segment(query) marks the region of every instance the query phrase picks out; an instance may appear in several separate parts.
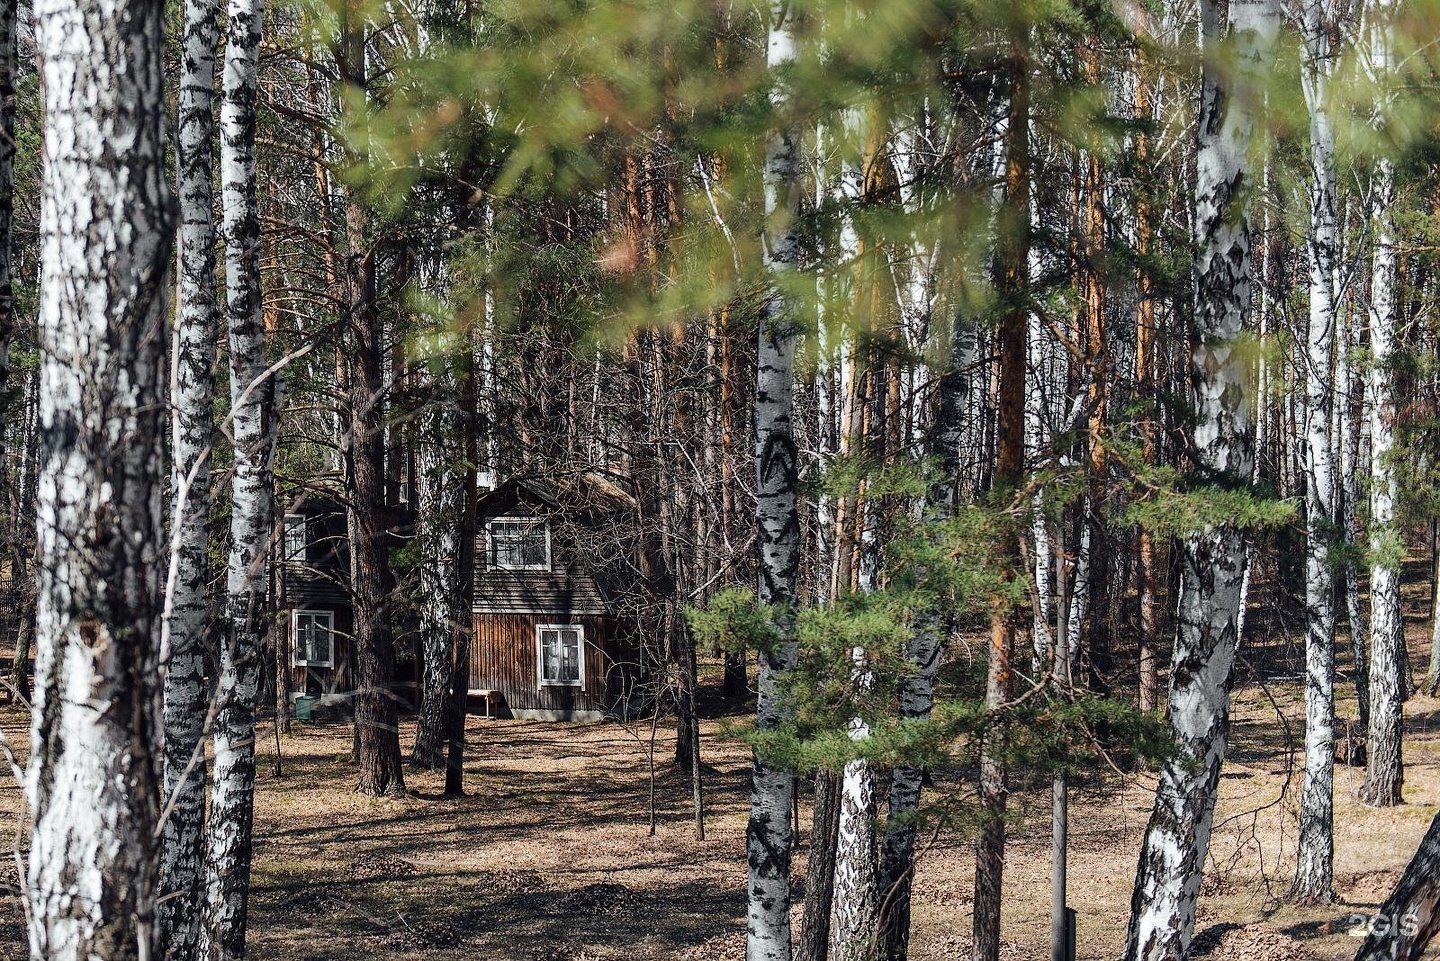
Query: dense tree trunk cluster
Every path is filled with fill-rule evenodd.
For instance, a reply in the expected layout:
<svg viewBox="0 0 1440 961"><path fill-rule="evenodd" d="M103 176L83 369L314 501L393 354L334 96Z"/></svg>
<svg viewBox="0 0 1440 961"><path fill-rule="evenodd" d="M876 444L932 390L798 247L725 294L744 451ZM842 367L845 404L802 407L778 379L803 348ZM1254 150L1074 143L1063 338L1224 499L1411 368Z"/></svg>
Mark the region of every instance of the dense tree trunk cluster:
<svg viewBox="0 0 1440 961"><path fill-rule="evenodd" d="M1153 763L1158 785L1137 862L1124 956L1139 961L1190 956L1238 671L1304 694L1291 901L1335 900L1336 760L1365 765L1364 804L1404 803L1405 701L1413 693L1401 597L1409 549L1435 541L1437 281L1427 137L1411 121L1433 65L1402 4L1200 0L1197 13L1175 3L1006 10L943 2L890 15L848 4L667 7L662 17L604 2L545 12L431 0L389 9L345 0L323 14L249 0L184 0L175 70L164 75L164 10L153 0L36 0L0 7L0 646L13 649L8 690L30 712L28 929L34 958L245 957L259 738L289 732L293 698L321 687L352 710L356 790L392 805L443 767L447 795L464 791L478 551L494 549L476 498L509 479L603 487L633 506L623 521L566 532L636 646L610 715L672 732L653 768L675 764L699 841L714 791L701 719L718 703L754 714L745 882L747 961L903 961L910 951L914 881L928 838L964 832L975 853L969 956L1001 956L1011 785L1053 784L1053 950L1065 957L1069 789L1075 770ZM336 665L310 671L292 638L286 518L321 500L344 517L336 589L353 612ZM1434 928L1434 826L1383 912L1415 923L1372 928L1360 957L1418 957ZM793 883L805 865L803 924L792 936ZM1345 133L1360 108L1376 137ZM1426 688L1440 684L1438 639Z"/></svg>

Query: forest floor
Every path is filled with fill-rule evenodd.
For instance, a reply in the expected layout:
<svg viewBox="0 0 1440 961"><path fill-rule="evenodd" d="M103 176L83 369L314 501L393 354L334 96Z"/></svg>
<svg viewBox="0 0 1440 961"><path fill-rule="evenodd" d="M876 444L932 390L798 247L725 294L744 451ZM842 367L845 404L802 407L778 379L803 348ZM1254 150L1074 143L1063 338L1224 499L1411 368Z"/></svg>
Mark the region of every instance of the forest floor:
<svg viewBox="0 0 1440 961"><path fill-rule="evenodd" d="M265 724L259 748L250 956L267 961L342 961L379 956L411 961L647 961L704 961L743 958L749 754L712 719L705 723L706 841L694 840L689 778L669 764L674 728L659 730L655 832L649 832L648 727L532 723L470 718L465 797L441 798L442 774L407 772L409 798L374 800L354 794L350 728L343 724L302 724L280 743L282 773L277 775L274 730ZM1303 714L1299 641L1267 628L1268 643L1247 645L1238 668L1232 731L1197 926L1196 957L1243 961L1352 958L1358 942L1348 934L1352 915L1374 910L1390 891L1440 803L1440 700L1418 695L1407 704L1405 806L1370 810L1354 800L1364 770L1336 766L1336 881L1339 904L1301 909L1282 904L1293 867ZM1112 772L1080 779L1071 792L1070 900L1078 915L1079 958L1114 959L1120 952L1141 835L1151 806L1153 778ZM1006 873L1002 958L1028 960L1049 957L1050 788L1048 782L1015 785ZM922 961L968 958L973 864L968 833L944 831L924 850L916 875L912 958ZM12 873L0 909L0 959L23 958L23 920ZM1406 603L1411 660L1420 676L1428 659L1428 598L1420 597L1424 577ZM0 726L13 745L26 744L25 717L0 707ZM13 824L20 806L18 787L7 776L0 786L0 813ZM1353 719L1355 705L1345 684L1339 713ZM958 779L937 778L936 790L967 791ZM401 731L406 746L414 736L412 720ZM797 904L805 870L796 864ZM808 840L808 791L801 819Z"/></svg>

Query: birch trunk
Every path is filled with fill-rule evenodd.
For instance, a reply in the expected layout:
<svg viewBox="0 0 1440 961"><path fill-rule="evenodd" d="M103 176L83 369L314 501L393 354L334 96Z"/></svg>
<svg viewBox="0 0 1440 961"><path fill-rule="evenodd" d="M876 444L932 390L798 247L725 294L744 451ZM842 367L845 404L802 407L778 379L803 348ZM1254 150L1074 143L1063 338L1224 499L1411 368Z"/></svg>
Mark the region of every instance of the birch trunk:
<svg viewBox="0 0 1440 961"><path fill-rule="evenodd" d="M250 873L255 767L255 717L259 693L260 657L268 633L265 564L272 525L274 429L273 380L268 377L261 303L259 251L260 229L256 198L255 107L263 9L261 0L229 0L220 119L221 144L222 234L226 250L226 297L234 452L230 554L227 577L226 630L219 654L215 684L216 713L213 731L213 780L208 824L205 911L201 936L201 954L214 961L244 957Z"/></svg>
<svg viewBox="0 0 1440 961"><path fill-rule="evenodd" d="M32 827L25 892L31 958L37 961L138 961L154 957L158 871L154 839L160 809L161 695L159 680L161 572L164 561L162 509L168 267L174 227L166 178L162 66L164 5L158 0L36 0L34 11L45 111L40 221L39 388L40 476L36 501L37 569L36 669L29 762L25 785Z"/></svg>
<svg viewBox="0 0 1440 961"><path fill-rule="evenodd" d="M1340 419L1341 453L1341 529L1348 543L1353 546L1359 542L1360 532L1357 508L1361 429L1363 418L1355 416L1355 367L1350 354L1359 348L1363 324L1351 310L1345 347L1337 357L1337 378L1342 409ZM1343 573L1348 625L1351 645L1353 678L1360 734L1368 738L1369 716L1369 666L1367 649L1368 621L1360 596L1358 565L1352 556L1346 560Z"/></svg>
<svg viewBox="0 0 1440 961"><path fill-rule="evenodd" d="M185 3L176 137L177 181L181 217L177 316L173 338L172 393L173 481L171 582L169 586L168 656L164 684L164 802L171 810L164 822L161 844L159 922L160 949L166 960L187 961L197 955L204 875L205 768L202 743L209 704L209 691L205 679L205 643L209 631L207 581L210 456L215 437L213 425L217 317L215 233L212 186L214 170L213 92L220 9L218 0L189 0Z"/></svg>
<svg viewBox="0 0 1440 961"><path fill-rule="evenodd" d="M761 305L755 389L757 496L756 518L759 559L758 601L774 607L778 637L759 653L756 727L761 731L778 729L785 717L778 684L779 676L794 666L797 652L793 636L800 540L797 489L798 452L792 431L795 354L801 332L793 304L787 299L786 285L799 260L799 245L795 220L801 193L797 134L787 126L773 128L765 154L764 186L767 221L762 238L763 259L773 281ZM789 882L792 841L790 813L794 795L794 778L788 771L770 766L757 755L754 759L751 811L747 827L748 900L746 961L789 961L792 955ZM775 0L771 6L766 62L777 78L770 97L777 116L783 116L788 100L788 73L796 54L789 3Z"/></svg>
<svg viewBox="0 0 1440 961"><path fill-rule="evenodd" d="M1332 384L1335 329L1335 276L1338 245L1334 135L1330 117L1330 77L1334 64L1325 0L1307 0L1301 25L1303 40L1302 85L1310 120L1309 324L1306 345L1305 433L1306 499L1306 728L1304 776L1301 794L1296 873L1290 896L1300 902L1329 903L1333 898L1334 639L1334 571L1331 560L1336 518L1330 429L1334 405Z"/></svg>
<svg viewBox="0 0 1440 961"><path fill-rule="evenodd" d="M1369 679L1369 723L1366 776L1360 792L1362 801L1373 806L1389 806L1402 803L1403 773L1402 748L1403 699L1399 652L1404 640L1400 606L1399 583L1402 537L1394 516L1397 485L1393 460L1395 409L1393 377L1397 322L1395 296L1397 261L1394 226L1389 212L1394 200L1393 173L1389 158L1378 160L1373 189L1377 221L1374 243L1370 322L1372 360L1367 383L1367 405L1372 439L1369 530L1371 615ZM1388 53L1382 51L1375 58L1384 63Z"/></svg>
<svg viewBox="0 0 1440 961"><path fill-rule="evenodd" d="M1440 930L1440 813L1437 813L1393 891L1370 922L1369 933L1355 957L1355 961L1421 961L1426 948Z"/></svg>
<svg viewBox="0 0 1440 961"><path fill-rule="evenodd" d="M888 794L886 828L881 841L877 883L880 900L878 911L879 955L889 961L902 961L908 954L916 831L915 816L921 797L923 769L912 765L901 765L892 770ZM949 516L955 509L955 495L964 412L971 390L970 366L975 362L976 344L973 327L967 319L956 317L953 322L949 367L938 378L939 407L928 446L931 457L936 460L940 475L921 506L922 516L939 521ZM937 611L929 611L918 617L909 652L910 666L900 685L900 721L922 721L931 716L935 675L950 623Z"/></svg>
<svg viewBox="0 0 1440 961"><path fill-rule="evenodd" d="M1214 480L1243 488L1250 484L1253 462L1253 394L1243 330L1250 309L1252 274L1250 223L1243 195L1235 187L1245 180L1253 124L1246 105L1261 92L1260 78L1278 27L1278 8L1272 1L1228 4L1228 22L1222 20L1222 4L1202 0L1203 85L1200 108L1195 219L1195 347L1193 366L1197 420L1193 441L1199 469ZM1184 544L1180 624L1173 657L1169 700L1171 733L1177 752L1163 764L1139 862L1126 941L1126 961L1178 961L1188 956L1228 723L1228 699L1245 562L1244 532L1232 524L1221 524L1191 535ZM1217 51L1229 41L1235 54L1230 78L1217 73Z"/></svg>
<svg viewBox="0 0 1440 961"><path fill-rule="evenodd" d="M421 422L425 436L418 452L418 496L417 537L421 554L419 577L419 606L421 662L420 708L412 762L421 769L437 769L445 763L445 744L452 726L449 721L454 639L468 613L461 607L459 569L460 530L464 519L465 469L456 466L450 446L460 435L456 409L449 398L455 393L452 377L432 381L443 397Z"/></svg>

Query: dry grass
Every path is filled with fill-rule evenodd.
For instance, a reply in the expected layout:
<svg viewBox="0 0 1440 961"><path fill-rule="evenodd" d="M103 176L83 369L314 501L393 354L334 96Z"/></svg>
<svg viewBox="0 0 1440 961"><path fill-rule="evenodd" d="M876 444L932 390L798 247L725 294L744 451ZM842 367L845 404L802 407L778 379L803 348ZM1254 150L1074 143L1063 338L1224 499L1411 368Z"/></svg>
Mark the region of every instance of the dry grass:
<svg viewBox="0 0 1440 961"><path fill-rule="evenodd" d="M718 737L718 721L706 722L707 841L693 839L687 777L664 764L672 744L662 735L657 832L648 831L648 768L643 743L617 725L580 726L471 719L466 797L442 799L440 773L410 773L408 799L372 800L354 794L348 727L304 724L282 743L283 776L274 775L275 743L267 726L260 747L250 956L263 959L321 961L380 956L417 961L580 961L586 959L703 961L742 957L745 874L743 838L748 805L748 757L739 745ZM1304 730L1299 680L1267 670L1269 681L1243 681L1235 693L1231 751L1225 769L1197 932L1196 956L1233 959L1350 958L1358 943L1346 934L1348 915L1373 908L1389 893L1440 801L1440 701L1418 696L1407 705L1406 807L1369 810L1354 800L1362 771L1338 767L1336 791L1336 875L1341 904L1301 909L1282 904L1293 864L1299 755L1287 752L1286 725L1294 739ZM1119 956L1136 858L1151 799L1150 777L1109 775L1086 778L1072 789L1071 901L1079 916L1079 956L1089 960ZM1049 784L1016 785L1007 870L1003 957L1029 959L1048 956L1049 862ZM973 861L967 836L957 829L927 848L916 875L914 959L944 961L968 954ZM0 915L0 959L24 957L21 918L12 878ZM1418 667L1427 639L1419 605L1411 605L1410 646ZM0 725L13 744L23 745L25 719L16 709L3 709ZM13 824L20 794L8 776L0 787L0 806ZM962 780L941 777L936 789L965 791Z"/></svg>

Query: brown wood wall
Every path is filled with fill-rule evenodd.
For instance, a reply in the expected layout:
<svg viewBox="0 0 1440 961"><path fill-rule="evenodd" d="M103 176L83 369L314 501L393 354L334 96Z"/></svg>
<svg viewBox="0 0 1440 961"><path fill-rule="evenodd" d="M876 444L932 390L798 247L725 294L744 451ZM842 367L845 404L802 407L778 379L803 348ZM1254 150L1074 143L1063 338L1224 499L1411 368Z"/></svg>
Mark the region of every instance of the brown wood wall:
<svg viewBox="0 0 1440 961"><path fill-rule="evenodd" d="M609 707L614 695L606 685L615 678L615 662L619 657L613 622L609 617L589 615L568 616L527 614L475 614L475 637L471 649L471 688L497 690L502 694L501 717L511 710L598 711ZM585 689L555 686L539 687L537 682L536 627L543 623L577 623L583 625L585 633Z"/></svg>

